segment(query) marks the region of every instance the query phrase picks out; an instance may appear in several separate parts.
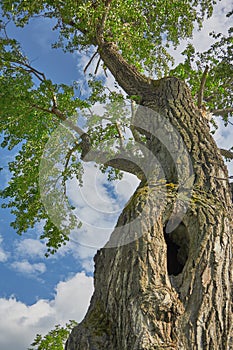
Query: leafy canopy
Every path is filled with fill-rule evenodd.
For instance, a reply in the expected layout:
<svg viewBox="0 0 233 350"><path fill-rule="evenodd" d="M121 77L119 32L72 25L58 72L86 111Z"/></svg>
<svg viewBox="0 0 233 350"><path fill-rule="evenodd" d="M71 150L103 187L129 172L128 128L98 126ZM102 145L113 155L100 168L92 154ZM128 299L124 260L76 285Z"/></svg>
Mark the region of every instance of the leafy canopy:
<svg viewBox="0 0 233 350"><path fill-rule="evenodd" d="M75 176L81 182L83 170L82 166L84 149L87 141L98 151L117 153L119 149L125 148L125 152L129 155L136 152L134 146L135 136L124 108L127 104L121 92L111 91L104 85L105 78L98 79L94 76L89 76L89 95L79 97L79 82L74 82L69 85L53 83L39 67L34 67L16 40L8 37L6 24L1 21L0 62L0 128L3 138L1 146L17 150L15 159L9 163L11 178L8 185L0 194L6 201L4 206L9 207L16 218L12 225L20 234L40 221L44 222L44 234L40 237L47 239L48 252L53 253L67 240L70 230L78 224L71 215L65 224L61 222L60 228L56 227L44 208L39 190L39 167L46 143L59 126L72 119L72 126L76 136L65 140L66 147L59 155L56 151L57 173L61 174L60 185L64 187L67 180ZM199 108L204 104L210 111L223 117L227 124L232 113L231 92L233 71L232 52L233 45L230 28L229 35L211 33L216 42L202 54L197 53L192 45L188 44L186 49L183 53L185 60L176 67L171 69L173 58L169 53L170 48L176 48L182 40L191 38L196 24L200 29L204 19L212 15L216 0L155 0L148 1L130 0L115 1L108 0L86 1L62 0L44 1L40 0L32 1L21 0L17 1L2 0L1 4L5 20L11 20L18 26L26 26L32 17L41 17L50 18L56 21L54 29L59 32L59 40L52 46L60 47L71 53L75 51L93 53L93 49L97 47L99 36L106 42L114 42L125 60L136 66L138 70L157 78L169 75L174 75L186 81L190 86ZM107 171L110 179L121 178L120 170L125 170L119 165L103 164L100 156L96 161L103 172ZM91 110L91 106L98 102L108 104L102 117ZM64 196L60 196L60 189L55 193L58 201L64 201ZM124 138L130 131L132 136ZM54 178L50 185L54 187Z"/></svg>
<svg viewBox="0 0 233 350"><path fill-rule="evenodd" d="M177 46L182 39L191 37L196 22L200 28L205 15L211 16L216 0L178 0L166 1L162 0L150 1L129 0L121 1L75 1L71 0L33 1L15 1L3 0L2 5L3 9L9 17L14 19L15 23L20 26L24 26L30 19L33 15L42 15L46 17L58 19L56 27L60 29L60 41L56 44L71 51L78 50L82 47L87 47L96 43L96 32L98 27L102 25L103 17L105 20L104 27L104 37L118 44L123 56L130 62L137 65L142 64L148 69L152 69L156 68L160 71L168 68L167 63L171 58L166 49L167 46ZM105 19L106 11L108 11L108 15ZM110 3L110 11L107 9Z"/></svg>

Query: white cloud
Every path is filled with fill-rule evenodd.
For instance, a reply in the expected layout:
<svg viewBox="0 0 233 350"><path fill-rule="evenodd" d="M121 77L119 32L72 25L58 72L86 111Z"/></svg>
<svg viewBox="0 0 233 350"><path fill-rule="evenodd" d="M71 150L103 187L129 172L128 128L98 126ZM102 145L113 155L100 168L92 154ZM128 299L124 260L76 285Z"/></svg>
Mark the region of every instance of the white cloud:
<svg viewBox="0 0 233 350"><path fill-rule="evenodd" d="M0 300L0 349L5 350L23 350L27 349L37 333L44 334L53 328L55 324L61 324L63 325L71 319L75 319L78 323L81 321L85 314L90 301L91 296L93 292L93 278L87 276L83 273L77 273L74 277L64 282L59 282L55 290L56 293L53 300L39 300L34 304L29 306L13 298L8 299L2 298Z"/></svg>
<svg viewBox="0 0 233 350"><path fill-rule="evenodd" d="M93 258L89 258L91 259L86 259L82 260L82 266L85 270L87 272L93 272L94 270L94 262ZM95 251L96 253L96 250Z"/></svg>
<svg viewBox="0 0 233 350"><path fill-rule="evenodd" d="M117 194L120 198L122 202L126 203L132 195L139 184L140 181L139 181L137 177L131 174L127 173L125 173L123 179L121 180L119 180L113 183L115 188L116 196Z"/></svg>
<svg viewBox="0 0 233 350"><path fill-rule="evenodd" d="M71 319L75 319L77 321L81 320L85 314L90 297L93 291L93 277L87 277L83 272L77 274L72 278L67 281L59 283L56 288L56 296L53 302L51 302L51 306L55 309L57 314L62 322L66 321L68 316L70 320Z"/></svg>
<svg viewBox="0 0 233 350"><path fill-rule="evenodd" d="M0 249L0 262L6 262L8 258L8 254L1 248Z"/></svg>
<svg viewBox="0 0 233 350"><path fill-rule="evenodd" d="M227 18L225 14L232 10L232 5L231 1L227 0L222 0L222 1L217 3L217 4L214 8L213 15L212 17L204 21L203 26L201 30L195 29L193 34L193 38L188 40L183 40L176 50L169 50L174 57L177 64L182 61L185 57L180 54L186 47L188 42L192 43L197 51L202 52L207 50L211 45L214 41L214 39L208 35L211 32L222 33L227 34L227 28L229 28L231 24L231 18Z"/></svg>
<svg viewBox="0 0 233 350"><path fill-rule="evenodd" d="M3 239L1 235L0 236L0 262L6 262L9 256L9 253L5 251L3 247L1 247L1 246Z"/></svg>
<svg viewBox="0 0 233 350"><path fill-rule="evenodd" d="M46 265L43 263L31 263L27 260L22 260L24 261L16 261L11 264L11 267L17 271L26 275L31 275L43 273L46 271Z"/></svg>
<svg viewBox="0 0 233 350"><path fill-rule="evenodd" d="M16 252L20 255L18 256L29 257L37 257L44 258L44 255L46 251L46 247L41 241L34 239L25 239L18 242L17 241Z"/></svg>
<svg viewBox="0 0 233 350"><path fill-rule="evenodd" d="M92 164L86 164L83 178L84 186L79 188L77 181L73 180L67 185L68 195L73 204L76 208L75 212L77 216L82 222L82 227L73 231L70 236L70 240L67 245L61 247L53 258L56 259L67 254L72 254L74 258L78 260L82 267L87 272L93 272L94 268L93 258L97 250L106 244L109 239L118 218L125 204L133 193L139 182L137 178L131 174L125 173L123 179L109 183L106 176L101 172Z"/></svg>
<svg viewBox="0 0 233 350"><path fill-rule="evenodd" d="M233 127L232 125L228 125L228 127L226 127L224 126L224 122L220 119L216 117L217 118L214 118L216 123L218 127L214 135L214 138L218 146L219 147L225 149L230 149L233 145L232 129ZM227 168L228 166L229 175L233 175L233 161L229 162L226 162Z"/></svg>
<svg viewBox="0 0 233 350"><path fill-rule="evenodd" d="M135 176L125 173L122 180L109 183L106 176L91 164L86 164L83 179L83 187L80 188L75 180L70 182L68 186L68 195L73 204L76 206L75 215L81 220L83 224L81 228L73 231L70 237L70 242L57 253L64 254L71 252L76 259L81 259L82 266L88 273L93 266L92 259L95 254L97 249L103 246L108 240L119 216L125 204L133 193L139 182Z"/></svg>

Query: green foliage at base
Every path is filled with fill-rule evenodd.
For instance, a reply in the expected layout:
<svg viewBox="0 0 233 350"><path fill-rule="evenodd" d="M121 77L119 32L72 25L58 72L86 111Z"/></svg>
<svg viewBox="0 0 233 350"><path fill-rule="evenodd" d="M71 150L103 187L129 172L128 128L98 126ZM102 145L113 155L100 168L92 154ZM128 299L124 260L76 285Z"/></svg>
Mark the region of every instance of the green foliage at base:
<svg viewBox="0 0 233 350"><path fill-rule="evenodd" d="M78 323L72 320L64 326L64 327L60 325L56 325L55 328L50 331L44 336L43 336L39 334L36 335L35 339L31 345L32 347L28 348L28 350L63 350L64 348L65 343L71 331L77 324Z"/></svg>

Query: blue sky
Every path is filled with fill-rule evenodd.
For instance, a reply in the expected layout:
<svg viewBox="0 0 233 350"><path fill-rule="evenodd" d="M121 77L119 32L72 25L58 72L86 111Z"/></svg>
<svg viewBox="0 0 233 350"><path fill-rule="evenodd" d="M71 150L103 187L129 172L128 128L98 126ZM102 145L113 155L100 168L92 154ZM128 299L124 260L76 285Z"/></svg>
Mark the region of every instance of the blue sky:
<svg viewBox="0 0 233 350"><path fill-rule="evenodd" d="M44 253L44 246L35 243L34 256L27 256L23 257L19 247L23 240L27 240L28 248L31 244L31 250L33 247L33 242L28 240L33 238L38 238L41 228L34 229L29 232L22 237L17 237L13 229L9 227L9 222L13 220L14 218L7 209L1 209L1 227L0 231L4 242L3 247L10 252L8 262L5 266L6 270L4 282L0 290L0 294L8 297L13 295L23 301L31 304L35 302L37 298L44 298L51 297L53 292L52 287L61 279L80 270L79 264L73 262L71 257L67 256L65 261L58 270L56 264L56 259L48 259L44 261L43 257ZM70 83L73 80L78 79L77 59L71 55L66 55L60 50L51 50L51 44L55 37L55 33L51 31L51 26L49 20L33 20L29 26L24 29L18 28L16 29L13 25L9 25L8 32L9 36L16 37L22 44L23 49L35 66L46 73L46 75L56 82ZM1 151L1 164L6 165L8 160L16 151L10 152L5 149ZM3 187L9 176L6 168L1 174L1 187ZM26 264L16 264L16 262L29 261L34 264L34 269L30 269ZM34 272L37 274L43 273L44 281L34 276ZM47 269L45 273L43 266L37 264L46 264ZM29 272L25 276L22 272L23 268ZM2 272L4 275L4 269L1 265ZM14 252L14 257L11 253ZM23 259L22 261L16 259Z"/></svg>
<svg viewBox="0 0 233 350"><path fill-rule="evenodd" d="M44 242L40 242L39 237L42 232L42 223L21 236L18 236L10 224L14 219L9 210L0 208L0 270L1 274L0 287L0 350L25 350L33 340L37 333L45 333L58 323L64 324L71 319L80 321L85 314L93 289L93 257L98 247L102 246L107 239L121 210L137 184L137 180L129 175L120 183L108 184L105 175L100 172L92 165L87 165L84 178L84 186L81 190L75 183L70 183L68 190L70 198L79 208L79 214L84 222L83 229L73 234L70 244L63 248L55 255L45 259L46 248ZM45 73L47 77L58 83L69 83L75 80L83 83L84 93L86 88L83 69L89 58L62 53L62 50L51 50L51 43L56 39L56 34L51 30L52 26L50 20L32 20L30 25L22 29L10 24L8 30L8 35L17 38L21 43L24 51L34 66ZM4 169L0 174L0 189L5 186L10 176L5 166L17 151L10 152L5 149L0 149L1 165ZM99 226L99 235L96 235L96 226Z"/></svg>
<svg viewBox="0 0 233 350"><path fill-rule="evenodd" d="M138 182L133 176L126 175L123 182L118 182L108 185L105 175L97 171L93 165L87 165L84 177L84 187L80 190L75 183L69 183L69 196L77 206L82 217L86 224L79 233L74 232L70 244L62 249L54 256L47 259L43 256L46 250L44 243L39 241L39 237L42 232L42 225L38 224L34 229L19 237L9 225L13 218L8 209L0 209L0 346L0 350L25 350L31 343L36 333L44 333L51 329L55 324L64 323L71 319L81 320L85 313L93 290L93 256L98 248L106 241L123 206L133 192ZM89 59L85 56L80 57L76 54L65 54L60 50L51 50L51 44L56 36L55 32L51 31L52 25L49 20L35 19L26 27L22 29L9 25L8 34L17 38L22 44L23 48L35 67L42 71L55 82L69 83L75 80L82 81L85 89L85 77L82 70ZM227 22L221 18L221 10L222 6L231 7L228 0L223 0L211 20L207 22L202 33L198 33L194 38L194 43L198 46L199 50L206 49L210 39L205 33L213 30L220 31L226 28ZM220 127L215 136L217 143L223 147L228 148L232 146L231 142L233 131L231 125L226 132L219 121ZM12 154L6 150L0 150L1 166L5 166ZM4 168L0 175L0 188L4 186L9 178L8 170ZM113 86L113 81L110 75L108 85ZM233 175L232 163L229 167L230 175ZM95 226L99 227L97 236ZM181 57L176 53L177 60Z"/></svg>

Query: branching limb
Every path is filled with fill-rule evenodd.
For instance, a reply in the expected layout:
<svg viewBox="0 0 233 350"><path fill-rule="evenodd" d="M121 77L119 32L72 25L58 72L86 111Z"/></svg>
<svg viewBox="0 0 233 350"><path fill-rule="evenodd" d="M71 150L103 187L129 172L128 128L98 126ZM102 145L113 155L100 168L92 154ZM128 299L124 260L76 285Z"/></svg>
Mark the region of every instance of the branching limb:
<svg viewBox="0 0 233 350"><path fill-rule="evenodd" d="M232 151L220 148L220 152L225 158L229 159L233 159L233 152Z"/></svg>
<svg viewBox="0 0 233 350"><path fill-rule="evenodd" d="M200 88L198 92L198 99L197 104L198 102L198 108L200 109L202 107L203 101L204 91L207 77L209 69L209 68L208 64L205 68L205 69L202 76Z"/></svg>
<svg viewBox="0 0 233 350"><path fill-rule="evenodd" d="M228 115L228 114L233 112L233 108L228 108L224 109L214 109L210 111L210 112L216 116L223 116Z"/></svg>
<svg viewBox="0 0 233 350"><path fill-rule="evenodd" d="M18 60L12 60L11 62L15 64L15 68L20 68L29 73L31 73L37 77L37 79L41 81L42 82L47 80L45 75L44 73L39 71L33 67L28 63ZM1 56L0 58L3 59Z"/></svg>
<svg viewBox="0 0 233 350"><path fill-rule="evenodd" d="M82 155L81 159L85 162L95 161L98 164L102 164L115 168L119 170L128 172L135 175L141 180L145 177L144 173L143 172L139 166L133 160L133 156L123 152L114 156L111 155L107 152L105 152L97 151L93 149L89 149L89 152L83 157Z"/></svg>
<svg viewBox="0 0 233 350"><path fill-rule="evenodd" d="M105 10L99 25L96 32L96 38L98 45L100 45L104 43L104 37L103 35L105 27L106 20L107 20L110 9L110 7L112 0L105 0Z"/></svg>

